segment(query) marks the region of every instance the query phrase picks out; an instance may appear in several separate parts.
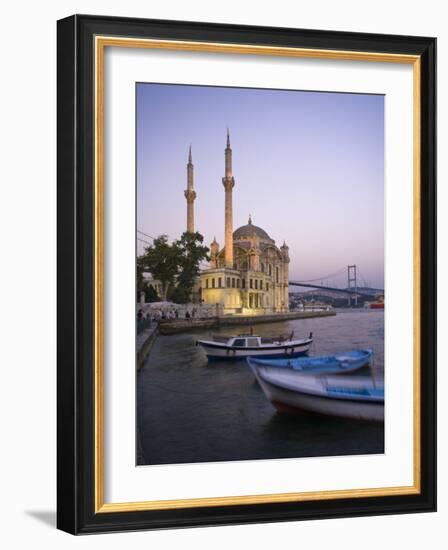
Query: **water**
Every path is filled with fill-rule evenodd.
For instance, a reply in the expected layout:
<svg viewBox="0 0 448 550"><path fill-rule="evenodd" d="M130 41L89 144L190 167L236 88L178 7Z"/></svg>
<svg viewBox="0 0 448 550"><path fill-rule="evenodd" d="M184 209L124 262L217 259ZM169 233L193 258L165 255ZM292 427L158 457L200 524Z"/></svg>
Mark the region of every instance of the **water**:
<svg viewBox="0 0 448 550"><path fill-rule="evenodd" d="M145 364L137 376L137 416L141 446L139 464L163 464L325 456L384 453L384 423L372 423L326 417L278 414L268 401L259 387L245 361L232 362L220 361L208 362L203 350L195 345L196 339L210 336L209 331L158 337ZM310 355L329 354L355 348L371 347L374 351L374 363L372 369L364 368L364 375L382 379L384 374L384 312L379 310L339 310L336 316L258 325L253 326L256 334L267 335L295 332L296 337L306 336L312 331L315 339ZM230 335L235 329L225 327L218 332Z"/></svg>

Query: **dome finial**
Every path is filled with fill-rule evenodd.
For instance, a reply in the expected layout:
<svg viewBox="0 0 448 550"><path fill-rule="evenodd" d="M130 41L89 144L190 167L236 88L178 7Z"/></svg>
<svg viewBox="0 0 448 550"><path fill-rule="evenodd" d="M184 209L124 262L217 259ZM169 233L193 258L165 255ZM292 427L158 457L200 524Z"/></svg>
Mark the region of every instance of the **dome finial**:
<svg viewBox="0 0 448 550"><path fill-rule="evenodd" d="M251 225L252 223L252 221L251 214L249 214L248 224Z"/></svg>

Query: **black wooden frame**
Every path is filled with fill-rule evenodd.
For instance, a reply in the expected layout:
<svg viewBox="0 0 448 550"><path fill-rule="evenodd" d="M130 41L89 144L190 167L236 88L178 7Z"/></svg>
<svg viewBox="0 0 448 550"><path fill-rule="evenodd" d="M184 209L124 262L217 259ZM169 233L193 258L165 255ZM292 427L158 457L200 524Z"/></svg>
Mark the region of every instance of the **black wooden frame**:
<svg viewBox="0 0 448 550"><path fill-rule="evenodd" d="M57 404L58 422L58 500L57 527L73 534L160 528L280 521L434 511L436 498L436 145L435 113L436 109L436 42L434 38L259 27L77 15L58 21L58 169L58 400ZM104 513L94 514L94 208L94 35L254 44L260 45L420 55L421 60L421 372L421 494L328 500L179 509Z"/></svg>

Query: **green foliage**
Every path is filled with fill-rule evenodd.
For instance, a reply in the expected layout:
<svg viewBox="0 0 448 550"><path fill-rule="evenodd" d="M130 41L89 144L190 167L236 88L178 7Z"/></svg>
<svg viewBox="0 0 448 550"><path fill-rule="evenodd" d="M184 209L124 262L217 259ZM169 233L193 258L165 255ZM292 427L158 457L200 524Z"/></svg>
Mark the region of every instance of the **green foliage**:
<svg viewBox="0 0 448 550"><path fill-rule="evenodd" d="M152 286L148 285L147 285L145 293L145 301L148 302L156 302L160 301L160 298L156 291Z"/></svg>
<svg viewBox="0 0 448 550"><path fill-rule="evenodd" d="M144 254L137 259L137 288L148 292L142 275L143 271L149 271L153 277L162 283L162 300L169 298L177 303L188 303L191 299L191 295L195 280L199 274L200 262L208 258L207 254L209 249L203 245L203 237L199 232L194 233L184 232L180 239L170 244L166 235L162 235L155 239L152 245L146 248Z"/></svg>
<svg viewBox="0 0 448 550"><path fill-rule="evenodd" d="M161 300L157 293L153 286L152 286L144 279L143 275L144 269L140 258L137 259L136 280L136 301L139 302L141 292L145 292L145 302L156 302Z"/></svg>
<svg viewBox="0 0 448 550"><path fill-rule="evenodd" d="M145 291L145 288L146 284L143 277L143 272L144 270L140 262L140 258L137 258L136 275L136 285L137 293L138 297L141 291Z"/></svg>
<svg viewBox="0 0 448 550"><path fill-rule="evenodd" d="M203 236L198 232L192 233L188 232L184 232L181 237L176 243L180 254L179 274L177 279L178 287L186 295L191 296L195 280L198 276L200 271L200 265L201 261L208 259L208 247L203 245Z"/></svg>
<svg viewBox="0 0 448 550"><path fill-rule="evenodd" d="M144 255L140 256L137 260L137 271L140 267L144 271L149 271L155 279L158 279L162 285L162 300L166 300L168 287L173 284L179 268L179 252L175 244L171 245L168 242L168 237L164 234L153 240L153 245L146 247Z"/></svg>
<svg viewBox="0 0 448 550"><path fill-rule="evenodd" d="M173 302L177 304L188 304L191 300L191 294L184 288L180 286L171 287L168 293L168 299Z"/></svg>

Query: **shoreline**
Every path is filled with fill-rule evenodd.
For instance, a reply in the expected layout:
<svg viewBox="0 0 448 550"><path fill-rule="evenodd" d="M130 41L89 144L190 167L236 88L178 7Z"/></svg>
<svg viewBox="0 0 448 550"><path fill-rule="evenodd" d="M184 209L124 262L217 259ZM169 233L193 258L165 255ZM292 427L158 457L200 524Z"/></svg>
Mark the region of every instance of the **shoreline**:
<svg viewBox="0 0 448 550"><path fill-rule="evenodd" d="M306 319L316 317L320 317L335 316L337 311L331 310L332 311L298 312L278 313L265 315L243 316L214 317L206 319L187 319L163 320L159 322L159 333L163 335L169 335L192 331L207 328L219 328L223 326L249 326L255 324L278 322L299 319Z"/></svg>
<svg viewBox="0 0 448 550"><path fill-rule="evenodd" d="M142 367L146 359L157 336L158 332L158 327L156 323L154 324L141 332L141 333L137 335L136 342L137 355L136 360L136 366L138 371Z"/></svg>

